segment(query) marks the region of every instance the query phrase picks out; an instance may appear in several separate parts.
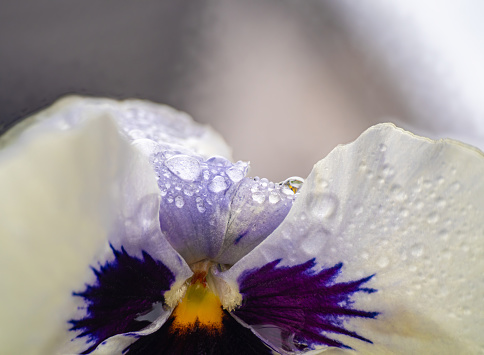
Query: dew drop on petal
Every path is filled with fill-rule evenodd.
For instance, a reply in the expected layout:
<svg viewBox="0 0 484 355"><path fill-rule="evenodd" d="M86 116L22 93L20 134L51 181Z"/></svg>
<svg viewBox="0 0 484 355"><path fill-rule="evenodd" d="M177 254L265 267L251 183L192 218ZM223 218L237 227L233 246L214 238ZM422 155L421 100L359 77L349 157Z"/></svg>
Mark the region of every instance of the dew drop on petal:
<svg viewBox="0 0 484 355"><path fill-rule="evenodd" d="M269 202L272 204L274 204L280 201L280 197L278 193L274 191L272 191L269 195Z"/></svg>
<svg viewBox="0 0 484 355"><path fill-rule="evenodd" d="M455 181L457 182L451 183L453 184L449 187L454 191L456 191L460 190L461 186L459 182Z"/></svg>
<svg viewBox="0 0 484 355"><path fill-rule="evenodd" d="M261 204L262 203L265 201L265 195L262 193L255 193L253 194L252 195L252 199L257 202Z"/></svg>
<svg viewBox="0 0 484 355"><path fill-rule="evenodd" d="M143 138L144 139L138 139L134 140L131 144L137 149L142 152L145 156L151 156L160 151L160 148L158 144L152 140Z"/></svg>
<svg viewBox="0 0 484 355"><path fill-rule="evenodd" d="M170 171L177 176L182 179L186 181L195 181L199 176L201 171L200 164L198 160L192 157L184 155L176 155L166 160L165 164Z"/></svg>
<svg viewBox="0 0 484 355"><path fill-rule="evenodd" d="M288 189L292 191L294 194L298 192L298 191L302 186L304 182L304 179L296 176L286 179L282 184L283 186L283 192Z"/></svg>
<svg viewBox="0 0 484 355"><path fill-rule="evenodd" d="M243 178L245 175L245 168L238 166L233 166L226 171L226 173L230 180L231 180L234 182L238 182L243 179Z"/></svg>
<svg viewBox="0 0 484 355"><path fill-rule="evenodd" d="M207 163L208 164L216 166L227 166L231 164L230 161L223 157L219 156L213 156L206 161Z"/></svg>
<svg viewBox="0 0 484 355"><path fill-rule="evenodd" d="M223 191L227 189L227 184L225 180L222 176L215 176L211 182L210 183L208 187L209 190L215 193L218 193Z"/></svg>
<svg viewBox="0 0 484 355"><path fill-rule="evenodd" d="M329 218L335 215L338 207L338 200L336 196L332 194L328 193L322 193L315 198L310 201L309 207L312 214L319 218Z"/></svg>
<svg viewBox="0 0 484 355"><path fill-rule="evenodd" d="M185 202L182 196L177 196L175 199L175 203L176 207L181 208L184 206Z"/></svg>
<svg viewBox="0 0 484 355"><path fill-rule="evenodd" d="M411 255L415 257L419 257L423 255L424 251L424 248L422 244L418 243L414 245L413 245L410 250Z"/></svg>
<svg viewBox="0 0 484 355"><path fill-rule="evenodd" d="M427 222L430 224L434 224L438 222L439 218L439 215L435 212L433 212L429 214L427 218Z"/></svg>
<svg viewBox="0 0 484 355"><path fill-rule="evenodd" d="M206 208L204 206L203 199L201 197L197 197L196 200L196 202L197 208L200 213L204 213L206 210Z"/></svg>
<svg viewBox="0 0 484 355"><path fill-rule="evenodd" d="M379 258L376 263L380 268L384 268L388 266L390 262L389 258L385 256L383 256Z"/></svg>

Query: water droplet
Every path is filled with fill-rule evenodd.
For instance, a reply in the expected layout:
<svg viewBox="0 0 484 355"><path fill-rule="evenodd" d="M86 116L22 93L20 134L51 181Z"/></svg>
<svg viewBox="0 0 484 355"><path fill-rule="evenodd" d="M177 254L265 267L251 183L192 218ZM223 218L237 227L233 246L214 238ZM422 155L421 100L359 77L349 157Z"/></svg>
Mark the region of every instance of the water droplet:
<svg viewBox="0 0 484 355"><path fill-rule="evenodd" d="M183 155L175 155L165 161L165 164L170 171L177 176L182 179L186 181L195 181L199 176L201 171L200 164L197 159L189 156Z"/></svg>
<svg viewBox="0 0 484 355"><path fill-rule="evenodd" d="M262 193L255 193L253 194L252 195L252 199L257 202L261 204L262 203L265 201L265 195Z"/></svg>
<svg viewBox="0 0 484 355"><path fill-rule="evenodd" d="M209 190L215 193L218 193L223 191L227 189L227 184L225 180L222 176L215 176L211 182L208 187Z"/></svg>
<svg viewBox="0 0 484 355"><path fill-rule="evenodd" d="M200 213L204 213L206 210L206 208L204 206L203 199L199 197L198 198L197 196L196 201L197 208Z"/></svg>
<svg viewBox="0 0 484 355"><path fill-rule="evenodd" d="M394 170L392 166L388 165L384 165L383 168L382 173L383 177L387 178L392 176L393 174L394 176Z"/></svg>
<svg viewBox="0 0 484 355"><path fill-rule="evenodd" d="M437 198L436 200L436 204L438 208L443 209L447 204L446 200L445 200L441 198Z"/></svg>
<svg viewBox="0 0 484 355"><path fill-rule="evenodd" d="M238 182L244 178L245 174L245 168L243 168L239 166L233 166L226 171L227 176L234 182Z"/></svg>
<svg viewBox="0 0 484 355"><path fill-rule="evenodd" d="M400 185L393 185L391 189L391 192L396 200L400 202L404 201L407 197L406 193L403 191Z"/></svg>
<svg viewBox="0 0 484 355"><path fill-rule="evenodd" d="M354 206L355 212L355 216L358 216L362 214L364 210L363 206L359 204Z"/></svg>
<svg viewBox="0 0 484 355"><path fill-rule="evenodd" d="M381 152L385 152L387 150L387 146L386 145L382 143L382 144L379 145L379 149Z"/></svg>
<svg viewBox="0 0 484 355"><path fill-rule="evenodd" d="M206 161L207 163L208 164L216 166L227 166L231 164L231 162L225 158L220 156L213 156Z"/></svg>
<svg viewBox="0 0 484 355"><path fill-rule="evenodd" d="M192 190L187 188L187 189L184 190L184 194L187 196L193 196L194 192Z"/></svg>
<svg viewBox="0 0 484 355"><path fill-rule="evenodd" d="M316 217L321 218L328 218L332 217L336 213L338 206L338 200L335 195L328 193L324 193L314 197L314 198L310 200L310 204L309 209Z"/></svg>
<svg viewBox="0 0 484 355"><path fill-rule="evenodd" d="M424 248L422 244L418 243L414 245L413 245L410 250L411 255L415 257L419 257L423 255L424 251Z"/></svg>
<svg viewBox="0 0 484 355"><path fill-rule="evenodd" d="M278 193L274 191L270 193L269 198L269 202L273 204L274 204L280 201L280 197Z"/></svg>
<svg viewBox="0 0 484 355"><path fill-rule="evenodd" d="M383 256L379 258L376 263L380 268L384 268L388 266L390 262L389 258L385 256Z"/></svg>
<svg viewBox="0 0 484 355"><path fill-rule="evenodd" d="M204 170L203 173L203 178L206 180L208 180L210 176L210 172L208 170Z"/></svg>
<svg viewBox="0 0 484 355"><path fill-rule="evenodd" d="M439 221L439 215L435 212L433 212L429 214L427 218L428 223L433 224L437 223L438 219Z"/></svg>
<svg viewBox="0 0 484 355"><path fill-rule="evenodd" d="M184 206L185 202L182 196L177 196L175 199L175 203L176 207L181 208Z"/></svg>
<svg viewBox="0 0 484 355"><path fill-rule="evenodd" d="M132 145L138 149L140 151L146 156L150 156L160 151L160 147L157 143L150 139L137 139L132 142Z"/></svg>
<svg viewBox="0 0 484 355"><path fill-rule="evenodd" d="M445 241L449 239L449 233L447 229L443 229L438 232L440 238Z"/></svg>
<svg viewBox="0 0 484 355"><path fill-rule="evenodd" d="M296 176L294 176L287 179L282 183L284 185L283 186L287 187L291 190L292 190L294 194L298 192L298 191L302 186L304 182L304 179Z"/></svg>
<svg viewBox="0 0 484 355"><path fill-rule="evenodd" d="M457 182L452 183L450 187L453 191L457 191L460 190L461 186L461 184L460 183L456 181Z"/></svg>

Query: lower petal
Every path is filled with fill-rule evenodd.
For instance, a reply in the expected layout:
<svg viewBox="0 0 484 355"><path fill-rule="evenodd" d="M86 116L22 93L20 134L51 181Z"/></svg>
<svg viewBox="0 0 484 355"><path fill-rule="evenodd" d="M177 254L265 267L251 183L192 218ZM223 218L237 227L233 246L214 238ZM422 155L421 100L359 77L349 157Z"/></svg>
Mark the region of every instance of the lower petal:
<svg viewBox="0 0 484 355"><path fill-rule="evenodd" d="M430 354L479 353L484 347L484 330L482 301L484 297L484 198L484 156L482 152L455 141L445 140L433 141L415 136L388 124L372 127L353 143L336 148L329 156L318 163L306 181L288 216L276 230L249 254L220 276L234 288L239 287L238 280L245 272L280 259L281 266L295 266L314 258L325 270L342 262L341 272L336 281L340 283L354 282L375 274L367 283L367 287L379 290L373 293L360 292L352 295L355 309L380 313L376 319L352 318L345 323L345 328L373 341L370 343L342 335L334 335L336 339L364 354L397 354L420 353Z"/></svg>

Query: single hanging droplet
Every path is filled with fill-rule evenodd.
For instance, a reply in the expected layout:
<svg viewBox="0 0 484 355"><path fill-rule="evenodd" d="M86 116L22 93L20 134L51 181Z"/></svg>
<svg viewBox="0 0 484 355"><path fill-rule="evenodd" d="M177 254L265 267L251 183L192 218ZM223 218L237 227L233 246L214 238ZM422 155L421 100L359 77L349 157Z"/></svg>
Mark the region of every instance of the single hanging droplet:
<svg viewBox="0 0 484 355"><path fill-rule="evenodd" d="M296 176L286 179L282 184L283 188L283 192L287 191L288 189L292 191L295 195L302 186L304 182L304 179Z"/></svg>
<svg viewBox="0 0 484 355"><path fill-rule="evenodd" d="M186 181L195 181L199 176L201 171L200 164L198 160L192 157L185 155L175 155L165 161L165 164L170 171L177 176L182 179Z"/></svg>

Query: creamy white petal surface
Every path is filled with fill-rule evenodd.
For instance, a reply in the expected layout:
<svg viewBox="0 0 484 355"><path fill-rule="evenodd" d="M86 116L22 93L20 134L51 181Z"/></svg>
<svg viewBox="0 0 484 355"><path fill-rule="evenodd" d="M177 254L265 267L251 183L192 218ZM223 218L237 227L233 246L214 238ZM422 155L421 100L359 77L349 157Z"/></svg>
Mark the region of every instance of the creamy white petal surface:
<svg viewBox="0 0 484 355"><path fill-rule="evenodd" d="M120 101L104 98L97 98L74 96L69 96L59 100L51 106L28 118L15 126L0 139L0 148L2 143L21 133L25 128L38 121L48 121L52 129L61 128L76 127L79 123L88 118L103 113L112 117L130 140L137 141L137 145L147 153L156 150L169 148L187 152L191 154L196 153L206 158L215 155L220 155L231 159L231 150L221 136L210 127L194 122L188 114L176 110L168 106L135 99Z"/></svg>
<svg viewBox="0 0 484 355"><path fill-rule="evenodd" d="M67 327L65 316L75 310L72 293L86 278L88 267L105 245L109 231L112 227L120 210L123 194L129 193L133 202L158 190L151 169L144 158L121 137L115 124L108 116L102 114L68 129L53 128L52 123L47 121L31 127L10 140L0 153L0 213L2 220L0 227L0 280L2 292L2 301L0 305L0 352L6 354L49 354L65 340ZM136 185L139 178L145 182L142 186ZM153 183L146 183L151 175Z"/></svg>
<svg viewBox="0 0 484 355"><path fill-rule="evenodd" d="M346 327L371 340L373 344L343 337L339 339L363 354L479 354L484 352L484 199L484 157L482 152L458 142L447 140L434 141L416 136L388 124L382 124L369 129L353 143L338 147L316 165L304 185L299 196L285 220L268 238L221 276L233 285L242 272L280 258L283 265L293 265L315 258L325 269L342 261L343 267L337 282L344 282L376 274L365 286L377 289L376 293L355 295L355 308L381 313L376 319L353 319L347 322Z"/></svg>

